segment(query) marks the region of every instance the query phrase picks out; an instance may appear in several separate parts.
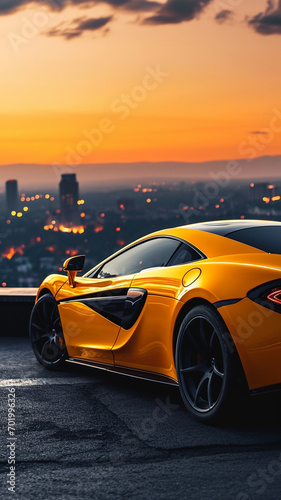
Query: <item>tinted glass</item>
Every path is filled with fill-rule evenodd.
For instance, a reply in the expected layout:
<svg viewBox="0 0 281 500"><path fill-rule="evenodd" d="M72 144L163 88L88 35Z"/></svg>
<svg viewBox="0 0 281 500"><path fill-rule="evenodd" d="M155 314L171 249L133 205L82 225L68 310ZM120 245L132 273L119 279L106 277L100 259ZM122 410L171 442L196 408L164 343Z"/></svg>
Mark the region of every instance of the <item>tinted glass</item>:
<svg viewBox="0 0 281 500"><path fill-rule="evenodd" d="M173 256L172 256L167 265L170 266L179 265L191 262L197 260L201 259L201 255L194 249L183 243L182 243Z"/></svg>
<svg viewBox="0 0 281 500"><path fill-rule="evenodd" d="M181 244L180 242L174 239L166 238L155 238L141 243L126 251L104 264L104 265L100 270L97 277L100 278L105 278L123 275L134 274L148 268L164 266Z"/></svg>
<svg viewBox="0 0 281 500"><path fill-rule="evenodd" d="M227 237L240 242L254 247L265 252L270 253L277 254L281 254L281 226L266 226L264 227L259 227L244 229L230 233L226 235Z"/></svg>

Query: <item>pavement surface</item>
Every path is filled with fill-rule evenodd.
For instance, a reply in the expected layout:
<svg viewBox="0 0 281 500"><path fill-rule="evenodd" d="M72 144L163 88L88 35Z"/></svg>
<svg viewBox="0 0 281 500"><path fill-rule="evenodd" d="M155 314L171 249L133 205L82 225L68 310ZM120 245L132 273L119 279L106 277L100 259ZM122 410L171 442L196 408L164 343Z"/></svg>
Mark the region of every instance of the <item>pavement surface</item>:
<svg viewBox="0 0 281 500"><path fill-rule="evenodd" d="M194 499L199 500L222 499L237 500L260 499L280 500L281 495L281 394L254 397L241 403L241 407L218 426L200 425L187 414L176 388L132 379L68 364L63 371L51 372L41 367L34 357L27 338L1 338L0 340L0 362L1 368L0 391L0 452L1 466L0 499L98 499Z"/></svg>

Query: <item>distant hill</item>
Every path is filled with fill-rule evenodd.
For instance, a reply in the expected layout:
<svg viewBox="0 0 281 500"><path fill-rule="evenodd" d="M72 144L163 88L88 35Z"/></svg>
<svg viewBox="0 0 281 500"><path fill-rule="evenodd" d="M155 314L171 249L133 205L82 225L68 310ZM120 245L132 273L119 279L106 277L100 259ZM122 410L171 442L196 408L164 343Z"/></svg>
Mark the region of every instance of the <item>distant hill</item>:
<svg viewBox="0 0 281 500"><path fill-rule="evenodd" d="M198 163L178 162L165 162L153 163L149 162L129 163L115 163L73 166L49 165L32 165L20 164L0 166L0 192L4 191L4 184L7 179L14 178L18 180L20 190L31 188L43 189L57 187L62 173L76 173L80 185L84 190L87 186L94 190L95 188L110 189L117 187L124 187L139 183L169 181L181 181L188 182L189 180L208 181L219 179L228 183L233 180L246 179L253 181L262 180L270 182L281 178L281 155L277 156L266 156L253 159L214 161Z"/></svg>

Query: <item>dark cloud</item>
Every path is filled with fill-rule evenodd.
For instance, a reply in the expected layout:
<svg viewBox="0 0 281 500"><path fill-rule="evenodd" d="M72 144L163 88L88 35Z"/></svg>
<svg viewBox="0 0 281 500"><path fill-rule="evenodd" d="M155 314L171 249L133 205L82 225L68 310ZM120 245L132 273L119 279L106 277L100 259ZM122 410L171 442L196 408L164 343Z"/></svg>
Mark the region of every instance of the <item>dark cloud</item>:
<svg viewBox="0 0 281 500"><path fill-rule="evenodd" d="M29 4L37 4L41 6L48 5L51 9L56 10L61 10L70 5L78 5L86 7L92 7L100 3L106 3L114 8L123 7L129 11L139 11L148 12L161 6L162 4L156 1L144 0L46 0L42 2L42 0L0 0L0 15L9 14L21 9L25 6Z"/></svg>
<svg viewBox="0 0 281 500"><path fill-rule="evenodd" d="M31 0L0 0L0 15L3 15L12 13L18 10L24 6L31 3Z"/></svg>
<svg viewBox="0 0 281 500"><path fill-rule="evenodd" d="M265 35L277 34L281 34L281 0L278 0L278 5L275 9L275 4L272 0L268 0L267 7L265 11L258 14L252 18L248 20L248 24L254 28L258 33Z"/></svg>
<svg viewBox="0 0 281 500"><path fill-rule="evenodd" d="M131 0L127 2L124 5L126 9L127 10L139 12L148 12L155 9L159 8L162 4L158 2L154 1L140 0Z"/></svg>
<svg viewBox="0 0 281 500"><path fill-rule="evenodd" d="M189 21L193 19L204 10L204 8L213 0L167 0L167 2L160 7L154 15L147 18L142 22L145 24L177 24L185 21Z"/></svg>
<svg viewBox="0 0 281 500"><path fill-rule="evenodd" d="M54 28L45 33L49 36L58 36L63 37L68 40L79 37L86 31L95 31L100 29L108 25L114 16L107 16L109 17L94 18L90 19L80 18L73 21L72 25L65 27L61 24Z"/></svg>
<svg viewBox="0 0 281 500"><path fill-rule="evenodd" d="M221 24L228 20L232 17L233 13L233 11L225 9L217 13L216 17L215 15L215 20L219 23Z"/></svg>

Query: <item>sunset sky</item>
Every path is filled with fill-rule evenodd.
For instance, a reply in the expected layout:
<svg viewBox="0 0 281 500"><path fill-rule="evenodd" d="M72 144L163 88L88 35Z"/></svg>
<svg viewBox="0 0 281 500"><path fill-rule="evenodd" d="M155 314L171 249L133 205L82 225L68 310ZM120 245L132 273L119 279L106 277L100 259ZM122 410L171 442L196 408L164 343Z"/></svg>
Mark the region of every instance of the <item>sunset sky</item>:
<svg viewBox="0 0 281 500"><path fill-rule="evenodd" d="M84 2L80 0L0 0L0 51L1 55L0 89L1 129L0 165L20 163L61 164L155 161L190 161L195 162L233 158L246 158L254 147L258 156L281 154L281 63L281 0L97 0Z"/></svg>

